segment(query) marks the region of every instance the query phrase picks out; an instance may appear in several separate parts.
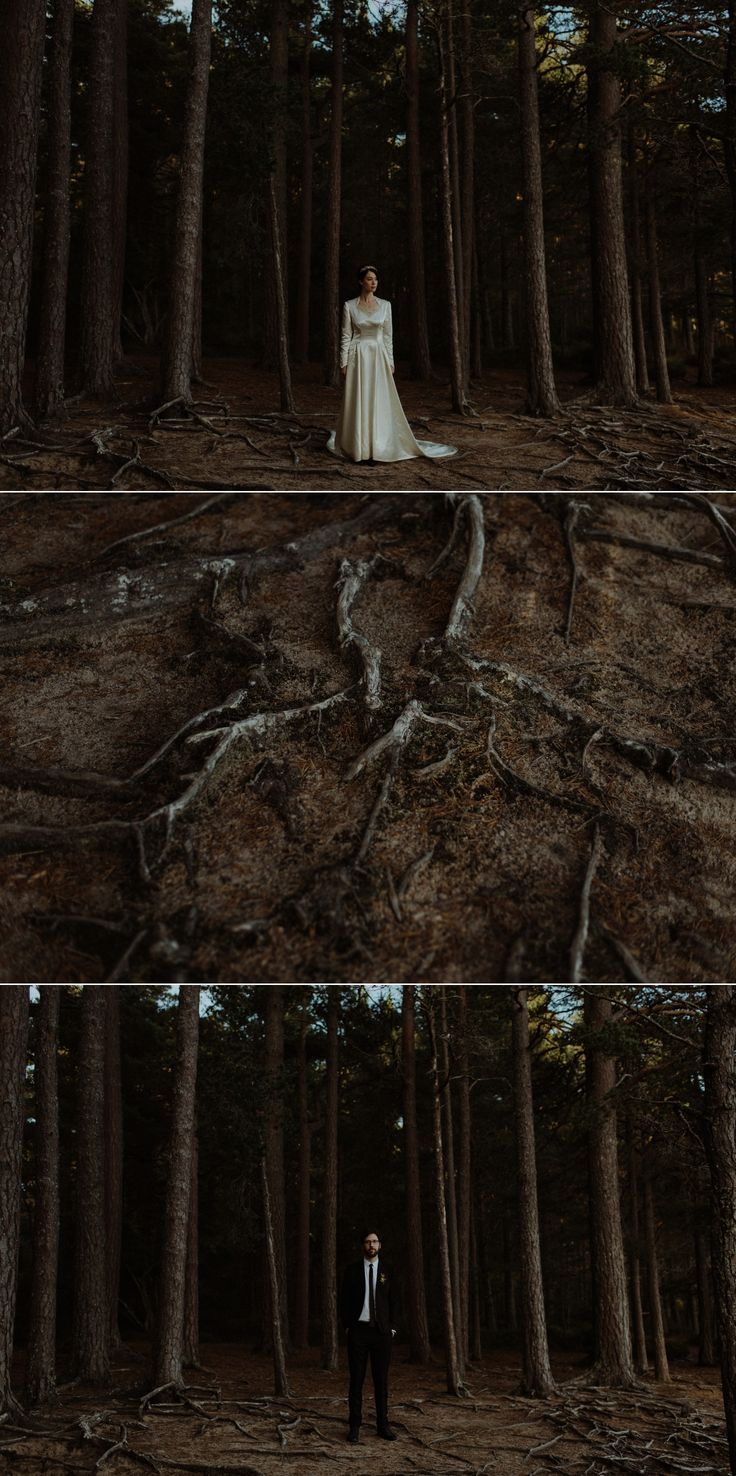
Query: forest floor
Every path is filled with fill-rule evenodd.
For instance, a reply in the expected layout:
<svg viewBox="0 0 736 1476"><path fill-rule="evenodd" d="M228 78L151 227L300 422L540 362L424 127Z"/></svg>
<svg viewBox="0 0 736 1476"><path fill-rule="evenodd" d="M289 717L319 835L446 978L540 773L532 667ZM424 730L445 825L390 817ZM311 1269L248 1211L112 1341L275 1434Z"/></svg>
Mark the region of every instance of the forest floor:
<svg viewBox="0 0 736 1476"><path fill-rule="evenodd" d="M472 388L473 414L465 418L450 412L448 385L440 378L424 385L397 374L397 383L408 418L418 437L452 443L460 450L456 458L371 466L342 463L324 449L327 438L337 421L341 393L323 386L318 364L295 372L294 390L298 414L279 415L276 377L239 359L208 359L194 412L185 416L176 405L155 416L157 360L133 355L117 380L118 398L112 406L79 399L70 404L68 417L36 431L16 431L0 443L0 489L172 489L290 491L330 490L405 491L573 489L578 490L716 490L736 487L736 397L733 385L701 389L691 382L677 381L674 405L661 406L649 398L631 412L585 404L586 383L579 373L562 372L557 383L564 410L558 420L534 420L523 414L524 386L520 373L509 369L490 370Z"/></svg>
<svg viewBox="0 0 736 1476"><path fill-rule="evenodd" d="M32 494L0 497L3 567L0 589L0 979L39 982L591 981L720 982L736 979L736 702L734 565L736 494L707 499L600 494L586 501L516 494L461 497L454 506L439 496ZM336 638L338 584L343 558L358 591L347 617L381 655L381 686L371 706L356 652ZM462 640L445 635L479 537L485 538L477 590L464 611ZM429 576L454 527L456 542ZM570 549L578 572L573 606Z"/></svg>
<svg viewBox="0 0 736 1476"><path fill-rule="evenodd" d="M145 1469L178 1476L236 1476L442 1476L648 1476L728 1476L729 1468L719 1373L684 1361L673 1364L671 1384L657 1384L649 1377L627 1392L587 1384L581 1362L552 1359L557 1392L543 1401L519 1395L520 1366L511 1352L492 1352L467 1370L468 1397L447 1395L441 1351L428 1368L409 1365L401 1346L396 1348L391 1373L390 1419L399 1439L392 1445L377 1438L371 1418L373 1407L369 1373L364 1396L364 1422L358 1447L346 1446L347 1397L343 1350L338 1374L322 1371L317 1349L290 1359L290 1397L274 1398L268 1361L234 1345L208 1344L201 1349L204 1363L182 1397L162 1390L149 1403L140 1372L146 1349L129 1347L113 1369L114 1389L67 1386L50 1413L31 1412L31 1430L5 1424L0 1432L0 1470L39 1476L102 1470L110 1476L139 1476Z"/></svg>

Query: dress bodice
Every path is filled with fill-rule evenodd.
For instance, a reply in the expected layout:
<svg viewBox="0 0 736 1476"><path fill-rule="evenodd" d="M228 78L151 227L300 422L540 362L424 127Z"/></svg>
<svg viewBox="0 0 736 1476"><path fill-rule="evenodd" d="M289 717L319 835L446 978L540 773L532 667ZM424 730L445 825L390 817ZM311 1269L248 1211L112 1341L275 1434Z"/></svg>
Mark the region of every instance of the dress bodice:
<svg viewBox="0 0 736 1476"><path fill-rule="evenodd" d="M360 298L346 301L343 308L340 361L342 366L346 366L351 348L354 352L360 344L382 347L386 353L390 364L393 369L393 338L391 305L388 300L376 299L378 305L375 311L369 312L360 307Z"/></svg>

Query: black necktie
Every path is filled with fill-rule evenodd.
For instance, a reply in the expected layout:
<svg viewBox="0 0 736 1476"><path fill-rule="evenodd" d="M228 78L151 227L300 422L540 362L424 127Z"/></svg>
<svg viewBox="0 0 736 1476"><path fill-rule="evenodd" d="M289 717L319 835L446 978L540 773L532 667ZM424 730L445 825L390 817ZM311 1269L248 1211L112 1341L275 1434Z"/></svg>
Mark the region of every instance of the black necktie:
<svg viewBox="0 0 736 1476"><path fill-rule="evenodd" d="M369 1265L369 1324L375 1324L376 1318L373 1273L373 1265Z"/></svg>

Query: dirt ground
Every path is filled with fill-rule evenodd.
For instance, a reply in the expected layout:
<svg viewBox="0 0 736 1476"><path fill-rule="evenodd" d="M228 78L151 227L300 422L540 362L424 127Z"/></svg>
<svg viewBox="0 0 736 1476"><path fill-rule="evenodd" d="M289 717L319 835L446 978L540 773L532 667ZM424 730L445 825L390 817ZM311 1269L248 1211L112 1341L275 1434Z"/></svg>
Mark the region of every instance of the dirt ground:
<svg viewBox="0 0 736 1476"><path fill-rule="evenodd" d="M440 377L428 384L413 383L398 367L397 386L416 436L457 445L460 455L448 461L416 460L388 466L342 464L323 448L337 421L340 393L322 385L320 365L295 372L294 391L298 414L280 417L276 377L237 359L208 359L193 417L173 406L155 421L157 361L132 356L118 379L119 400L112 407L80 399L70 404L68 418L35 431L12 432L0 445L0 489L176 489L408 491L570 489L716 490L736 487L736 406L733 386L699 389L691 379L676 382L674 406L659 406L647 399L636 412L588 406L583 399L589 388L581 375L563 371L557 383L564 412L558 421L536 421L522 414L525 388L520 373L509 369L488 371L472 387L473 414L465 418L452 413L447 383ZM28 396L32 397L32 376L29 371Z"/></svg>
<svg viewBox="0 0 736 1476"><path fill-rule="evenodd" d="M518 1359L512 1352L490 1353L467 1370L467 1397L460 1399L447 1395L441 1350L427 1369L408 1365L403 1347L395 1349L390 1385L390 1419L399 1439L391 1444L377 1438L372 1421L372 1393L368 1374L360 1445L345 1444L347 1410L345 1353L338 1373L323 1372L317 1349L294 1356L290 1362L291 1398L275 1398L268 1361L234 1345L208 1344L201 1350L205 1368L192 1373L185 1399L164 1391L146 1404L145 1348L127 1347L113 1369L115 1388L98 1390L75 1385L62 1390L60 1404L47 1414L32 1412L32 1433L5 1425L0 1447L0 1471L20 1471L26 1476L62 1476L62 1472L103 1470L111 1476L132 1476L146 1469L175 1474L282 1476L432 1476L602 1476L677 1476L681 1473L727 1476L729 1468L718 1371L683 1361L672 1366L672 1384L659 1385L648 1379L629 1392L591 1387L581 1360L552 1360L558 1393L542 1401L520 1396Z"/></svg>
<svg viewBox="0 0 736 1476"><path fill-rule="evenodd" d="M703 503L602 495L570 507L564 498L492 494L452 503L423 494L401 497L75 493L0 497L3 567L0 591L0 979L39 982L392 982L594 981L721 982L736 979L736 773L733 567L726 543ZM357 649L338 645L335 589L343 558L367 568L351 613L356 630L382 654L379 706L367 704ZM485 526L482 571L458 643L444 637L468 559L473 508ZM577 518L574 546L579 578L566 641L571 575L564 519ZM681 550L678 556L584 536L595 531ZM722 494L718 503L727 529L736 517L736 494ZM456 545L431 577L427 575L447 541L456 514ZM403 743L379 745L398 720L407 724Z"/></svg>

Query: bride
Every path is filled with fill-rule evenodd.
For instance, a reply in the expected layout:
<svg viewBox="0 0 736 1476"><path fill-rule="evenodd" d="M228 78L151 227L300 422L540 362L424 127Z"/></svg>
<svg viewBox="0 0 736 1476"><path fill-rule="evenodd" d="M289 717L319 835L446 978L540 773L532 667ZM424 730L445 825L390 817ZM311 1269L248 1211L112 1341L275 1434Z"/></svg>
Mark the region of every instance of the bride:
<svg viewBox="0 0 736 1476"><path fill-rule="evenodd" d="M344 381L344 393L337 429L329 438L327 449L356 461L393 462L421 456L436 458L456 455L457 448L444 444L418 440L414 437L403 410L394 382L392 315L390 302L375 296L378 279L375 267L367 264L358 273L360 292L357 298L345 302L343 309L340 360L341 373Z"/></svg>

